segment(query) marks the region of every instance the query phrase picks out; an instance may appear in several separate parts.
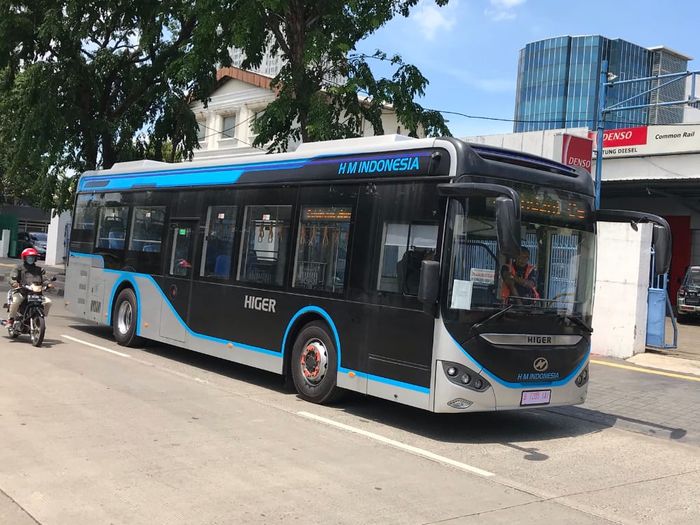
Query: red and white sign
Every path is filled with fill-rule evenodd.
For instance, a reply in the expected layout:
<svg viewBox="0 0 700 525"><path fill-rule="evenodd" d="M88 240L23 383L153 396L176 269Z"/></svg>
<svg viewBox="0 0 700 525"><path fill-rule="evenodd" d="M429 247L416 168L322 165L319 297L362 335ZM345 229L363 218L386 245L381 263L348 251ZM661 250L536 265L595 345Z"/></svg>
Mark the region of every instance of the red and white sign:
<svg viewBox="0 0 700 525"><path fill-rule="evenodd" d="M555 152L561 152L560 161L568 166L581 168L591 174L591 163L593 148L593 141L589 138L566 134L555 135Z"/></svg>
<svg viewBox="0 0 700 525"><path fill-rule="evenodd" d="M605 131L603 137L604 158L652 155L689 152L700 152L700 125L669 125L647 126L609 130ZM596 132L590 132L589 137L595 141Z"/></svg>
<svg viewBox="0 0 700 525"><path fill-rule="evenodd" d="M610 148L624 146L642 145L647 143L647 129L646 125L641 127L627 128L623 128L605 131L603 137L603 144L604 148Z"/></svg>

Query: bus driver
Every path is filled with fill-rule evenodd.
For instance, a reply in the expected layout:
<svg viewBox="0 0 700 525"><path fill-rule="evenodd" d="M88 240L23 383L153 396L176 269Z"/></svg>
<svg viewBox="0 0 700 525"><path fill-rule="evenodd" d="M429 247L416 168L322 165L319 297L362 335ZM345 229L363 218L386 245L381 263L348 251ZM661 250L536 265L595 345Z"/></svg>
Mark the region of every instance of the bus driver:
<svg viewBox="0 0 700 525"><path fill-rule="evenodd" d="M519 255L512 261L501 267L501 274L504 284L502 288L502 299L506 304L511 296L515 298L518 302L522 302L522 298L530 298L539 299L539 294L536 288L537 284L538 274L536 267L529 263L529 252L527 248L521 247Z"/></svg>

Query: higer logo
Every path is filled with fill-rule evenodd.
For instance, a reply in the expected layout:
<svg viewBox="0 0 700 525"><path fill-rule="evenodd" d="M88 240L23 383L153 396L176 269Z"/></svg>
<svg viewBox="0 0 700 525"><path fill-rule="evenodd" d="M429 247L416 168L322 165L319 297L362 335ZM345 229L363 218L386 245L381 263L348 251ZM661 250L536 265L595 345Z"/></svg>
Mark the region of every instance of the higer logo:
<svg viewBox="0 0 700 525"><path fill-rule="evenodd" d="M254 296L250 296L246 295L244 299L244 308L261 311L272 313L276 313L275 308L276 304L276 300L270 298L266 298Z"/></svg>
<svg viewBox="0 0 700 525"><path fill-rule="evenodd" d="M548 360L542 357L539 357L534 361L533 366L534 369L539 372L543 372L547 370L548 368Z"/></svg>

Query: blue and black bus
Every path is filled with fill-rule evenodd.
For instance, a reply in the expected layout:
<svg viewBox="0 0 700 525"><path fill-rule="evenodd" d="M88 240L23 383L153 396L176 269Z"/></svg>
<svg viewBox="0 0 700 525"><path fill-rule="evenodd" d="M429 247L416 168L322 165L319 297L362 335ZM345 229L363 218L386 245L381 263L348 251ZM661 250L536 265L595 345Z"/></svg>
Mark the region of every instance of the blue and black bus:
<svg viewBox="0 0 700 525"><path fill-rule="evenodd" d="M88 172L80 176L74 210L65 300L76 316L112 327L117 343L133 347L144 337L285 375L305 400L328 403L343 388L437 412L470 412L582 403L586 398L595 266L596 220L656 222L657 265L666 265L661 249L669 246L668 229L661 218L632 212L595 211L594 184L589 173L523 153L476 145L450 138L413 139L396 135L306 144L293 153L242 157L219 162L168 164L145 161L119 164L108 170Z"/></svg>

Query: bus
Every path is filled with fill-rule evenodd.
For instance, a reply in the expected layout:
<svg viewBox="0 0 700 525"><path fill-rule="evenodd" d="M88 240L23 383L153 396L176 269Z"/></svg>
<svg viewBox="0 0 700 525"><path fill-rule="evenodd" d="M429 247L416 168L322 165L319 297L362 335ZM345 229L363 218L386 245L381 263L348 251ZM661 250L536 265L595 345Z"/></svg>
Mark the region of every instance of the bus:
<svg viewBox="0 0 700 525"><path fill-rule="evenodd" d="M451 138L418 139L394 135L303 144L293 153L245 156L231 160L169 164L145 161L116 164L109 170L85 172L78 181L64 294L68 308L78 317L111 327L117 343L131 347L146 338L284 375L304 400L328 403L342 390L350 390L436 412L474 412L584 403L587 390L595 266L596 220L653 222L657 271L665 272L670 244L668 225L659 217L641 213L594 209L594 184L590 173L528 154L468 143Z"/></svg>

